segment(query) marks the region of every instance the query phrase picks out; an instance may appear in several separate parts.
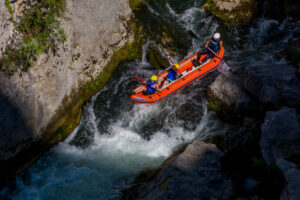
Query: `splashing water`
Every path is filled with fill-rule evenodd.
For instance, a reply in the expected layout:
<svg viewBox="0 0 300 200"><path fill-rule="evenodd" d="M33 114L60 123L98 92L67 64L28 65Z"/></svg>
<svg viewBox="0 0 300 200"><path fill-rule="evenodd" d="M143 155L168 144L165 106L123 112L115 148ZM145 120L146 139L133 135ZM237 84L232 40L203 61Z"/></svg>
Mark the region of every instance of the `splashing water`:
<svg viewBox="0 0 300 200"><path fill-rule="evenodd" d="M21 175L17 177L16 182L12 187L3 189L0 193L0 198L17 200L54 199L120 199L122 189L130 186L137 174L143 170L159 166L179 145L190 142L196 137L202 139L215 134L222 134L227 130L228 126L218 120L213 112L207 111L205 95L207 87L216 73L198 81L180 92L166 98L163 102L153 105L136 105L130 101L128 92L138 85L133 78L135 74L145 79L160 71L155 71L147 61L146 54L149 42L144 45L143 59L121 64L107 85L84 106L82 118L80 124L67 139L54 147ZM300 32L300 23L287 19L281 23L275 20L260 18L247 30L240 30L236 28L226 27L213 17L209 16L200 9L203 1L192 1L177 1L178 5L169 1L149 1L146 5L152 18L162 18L171 21L174 26L195 32L204 41L190 40L185 41L190 44L186 52L192 54L203 45L205 40L209 38L213 32L217 31L221 33L226 48L226 59L230 65L239 66L275 62L287 62L283 59L274 56L284 48L292 37ZM220 71L229 69L225 67Z"/></svg>

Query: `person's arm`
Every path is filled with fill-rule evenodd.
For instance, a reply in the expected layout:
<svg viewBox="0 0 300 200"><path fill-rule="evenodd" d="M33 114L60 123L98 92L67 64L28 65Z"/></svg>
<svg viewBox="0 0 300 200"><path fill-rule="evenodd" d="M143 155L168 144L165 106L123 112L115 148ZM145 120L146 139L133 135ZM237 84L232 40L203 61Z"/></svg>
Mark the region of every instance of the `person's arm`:
<svg viewBox="0 0 300 200"><path fill-rule="evenodd" d="M220 41L220 49L224 48L223 47L223 43L224 42Z"/></svg>
<svg viewBox="0 0 300 200"><path fill-rule="evenodd" d="M177 77L180 77L182 74L180 70L178 69L176 69L177 75Z"/></svg>
<svg viewBox="0 0 300 200"><path fill-rule="evenodd" d="M208 46L212 39L211 38L208 40L207 41L205 45L205 48L208 48Z"/></svg>
<svg viewBox="0 0 300 200"><path fill-rule="evenodd" d="M168 60L171 66L175 64L173 63L170 56L168 56Z"/></svg>

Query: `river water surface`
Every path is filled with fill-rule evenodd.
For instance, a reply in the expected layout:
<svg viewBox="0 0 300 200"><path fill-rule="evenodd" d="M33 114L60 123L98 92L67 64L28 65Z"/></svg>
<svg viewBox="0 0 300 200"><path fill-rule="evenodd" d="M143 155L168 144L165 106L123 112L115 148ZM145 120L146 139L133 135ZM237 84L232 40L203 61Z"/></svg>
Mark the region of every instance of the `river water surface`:
<svg viewBox="0 0 300 200"><path fill-rule="evenodd" d="M181 145L190 142L196 137L203 139L208 136L225 133L228 127L217 118L214 112L207 110L205 95L208 84L221 72L215 72L159 103L152 105L137 105L131 102L129 92L139 84L133 77L137 74L144 79L160 72L147 63L147 59L144 55L142 59L120 64L108 84L83 107L83 115L80 124L66 140L55 146L27 170L16 178L16 182L0 191L0 199L27 200L42 200L76 199L81 200L104 199L120 199L122 195L122 189L129 187L140 172L147 169L157 167ZM143 22L149 34L155 35L160 23L167 26L176 27L179 35L191 30L198 34L200 38L204 40L210 37L213 32L217 31L221 33L225 45L227 65L239 67L256 64L281 63L287 62L280 54L292 37L300 33L299 28L300 23L290 19L280 22L262 17L256 19L249 28L243 28L237 29L224 26L215 18L206 14L201 11L202 1L184 1L177 0L157 1L153 0L146 4L144 12L147 16ZM205 42L192 39L185 35L180 42L185 43L176 58L178 60L192 53ZM144 46L144 54L147 49L147 42Z"/></svg>

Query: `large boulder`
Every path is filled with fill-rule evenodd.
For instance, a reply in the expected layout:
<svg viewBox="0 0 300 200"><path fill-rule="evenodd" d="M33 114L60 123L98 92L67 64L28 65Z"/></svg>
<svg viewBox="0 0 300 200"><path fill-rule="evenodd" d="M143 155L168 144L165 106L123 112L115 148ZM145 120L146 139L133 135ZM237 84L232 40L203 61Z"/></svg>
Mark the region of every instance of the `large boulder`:
<svg viewBox="0 0 300 200"><path fill-rule="evenodd" d="M166 68L170 66L169 62L166 56L167 55L163 55L162 50L156 45L152 43L149 46L147 53L147 57L150 63L157 69Z"/></svg>
<svg viewBox="0 0 300 200"><path fill-rule="evenodd" d="M251 20L256 13L258 4L258 0L209 0L203 5L203 9L209 12L215 16L219 18L227 24L234 25L246 24L247 23Z"/></svg>
<svg viewBox="0 0 300 200"><path fill-rule="evenodd" d="M282 192L280 199L281 200L296 200L300 199L300 181L299 183L300 177L300 173L299 166L298 166L293 163L289 162L285 160L279 160L277 163L277 165L279 165L284 175L286 181L286 185Z"/></svg>
<svg viewBox="0 0 300 200"><path fill-rule="evenodd" d="M164 164L156 175L147 183L138 188L136 199L150 200L155 199L200 199L229 199L232 190L231 181L227 179L223 176L220 160L222 153L214 144L207 144L196 139L194 142L187 146L185 150L181 153L172 158Z"/></svg>
<svg viewBox="0 0 300 200"><path fill-rule="evenodd" d="M300 81L297 75L297 71L293 66L285 65L274 64L272 65L268 65L252 66L247 68L243 78L243 87L250 93L254 96L262 103L267 103L272 105L278 107L282 105L295 106L299 103L300 99Z"/></svg>
<svg viewBox="0 0 300 200"><path fill-rule="evenodd" d="M270 108L277 109L284 105L292 107L299 108L300 96L300 80L297 74L297 69L288 65L283 65L275 64L273 65L263 65L251 66L244 68L235 68L219 75L209 88L208 93L209 107L212 103L215 108L219 108L220 113L228 117L235 118L239 118L242 116L256 115L257 116L263 116L264 112L263 111Z"/></svg>
<svg viewBox="0 0 300 200"><path fill-rule="evenodd" d="M300 156L300 118L297 114L295 109L285 107L277 111L267 112L266 117L261 129L262 134L260 141L261 151L265 160L270 163L274 163L280 168L283 173L285 178L286 184L281 196L281 199L288 200L293 200L300 199L300 184L299 180L300 176L300 169L299 171L300 164L299 160Z"/></svg>
<svg viewBox="0 0 300 200"><path fill-rule="evenodd" d="M295 110L295 109L285 107L277 111L273 111L267 112L264 122L261 129L261 134L260 144L262 153L266 161L275 163L277 159L287 159L296 154L300 155L300 121Z"/></svg>
<svg viewBox="0 0 300 200"><path fill-rule="evenodd" d="M288 47L282 52L286 55L287 60L292 64L298 68L298 72L300 72L300 36L292 38L289 42L289 43Z"/></svg>
<svg viewBox="0 0 300 200"><path fill-rule="evenodd" d="M229 118L234 119L238 118L245 113L252 112L250 111L255 110L255 103L253 99L249 96L243 88L243 81L242 76L245 70L235 69L226 72L219 75L213 83L209 86L208 93L209 106L217 108L215 110L220 112L224 118Z"/></svg>

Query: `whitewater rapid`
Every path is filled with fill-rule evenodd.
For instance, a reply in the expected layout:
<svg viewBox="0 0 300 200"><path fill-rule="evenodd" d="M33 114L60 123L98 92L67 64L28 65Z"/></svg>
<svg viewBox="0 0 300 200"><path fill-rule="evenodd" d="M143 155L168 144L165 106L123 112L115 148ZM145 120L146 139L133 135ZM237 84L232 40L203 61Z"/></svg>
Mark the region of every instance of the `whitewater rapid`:
<svg viewBox="0 0 300 200"><path fill-rule="evenodd" d="M213 111L207 111L206 90L209 82L220 72L216 72L198 81L160 103L152 105L134 105L130 100L128 92L139 84L133 78L136 74L145 79L153 74L158 74L162 70L156 70L148 63L146 54L150 41L147 41L143 48L144 54L141 60L137 60L120 64L109 83L84 106L82 118L80 124L66 140L55 146L27 170L16 178L16 182L0 191L0 199L27 200L76 199L80 200L103 199L120 199L122 195L122 189L130 187L136 177L141 171L157 167L181 145L190 142L195 138L203 139L213 135L224 134L229 126L221 122ZM152 1L146 5L153 18L163 17L186 31L191 30L197 34L203 41L192 39L190 47L186 50L187 55L176 55L175 60L192 54L203 45L204 41L216 31L221 32L226 50L225 61L232 66L238 67L251 64L278 63L286 62L283 58L276 56L293 36L300 31L294 27L300 27L298 22L286 19L282 24L275 20L261 18L257 19L249 29L245 30L224 26L215 18L204 13L200 8L201 4L193 2L186 9L182 10L169 2Z"/></svg>

